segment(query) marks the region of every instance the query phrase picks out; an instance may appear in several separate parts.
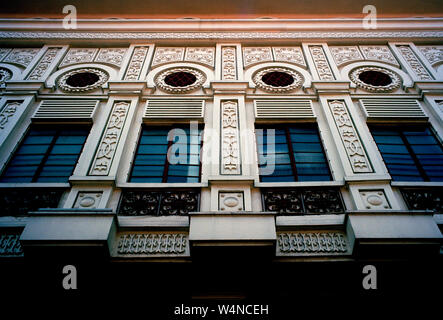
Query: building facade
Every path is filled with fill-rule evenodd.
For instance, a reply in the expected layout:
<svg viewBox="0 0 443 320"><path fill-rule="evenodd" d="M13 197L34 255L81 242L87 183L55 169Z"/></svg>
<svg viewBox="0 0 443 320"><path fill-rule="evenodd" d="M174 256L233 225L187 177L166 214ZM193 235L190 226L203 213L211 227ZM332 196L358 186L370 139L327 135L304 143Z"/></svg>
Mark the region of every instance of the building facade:
<svg viewBox="0 0 443 320"><path fill-rule="evenodd" d="M288 299L308 295L339 292L369 293L361 286L366 264L379 268L378 286L392 293L403 287L399 278L410 272L413 288L430 288L440 283L443 171L443 20L439 18L378 19L377 30L364 29L359 19L265 20L80 20L76 30L63 29L61 20L18 19L1 21L0 78L0 256L3 272L10 275L10 285L48 282L50 290L62 290L63 266L76 266L79 289L148 287L173 299ZM419 277L412 269L420 266ZM18 279L26 272L26 281Z"/></svg>

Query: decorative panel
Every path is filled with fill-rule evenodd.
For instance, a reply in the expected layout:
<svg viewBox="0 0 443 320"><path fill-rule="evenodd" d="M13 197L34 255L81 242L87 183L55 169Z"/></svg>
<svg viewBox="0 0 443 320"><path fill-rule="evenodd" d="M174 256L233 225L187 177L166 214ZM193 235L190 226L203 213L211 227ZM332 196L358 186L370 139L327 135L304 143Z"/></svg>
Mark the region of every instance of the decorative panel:
<svg viewBox="0 0 443 320"><path fill-rule="evenodd" d="M122 63L124 57L127 50L126 48L104 48L100 49L97 56L94 61L96 62L110 64L116 67L120 67Z"/></svg>
<svg viewBox="0 0 443 320"><path fill-rule="evenodd" d="M335 80L335 78L330 67L329 63L325 54L322 45L317 45L319 46L309 46L309 49L316 69L318 76L320 80Z"/></svg>
<svg viewBox="0 0 443 320"><path fill-rule="evenodd" d="M186 51L184 60L188 62L193 62L200 63L206 65L210 67L214 67L215 55L215 48L213 47L189 47L185 49L187 50Z"/></svg>
<svg viewBox="0 0 443 320"><path fill-rule="evenodd" d="M329 46L329 49L332 55L337 66L340 66L347 63L355 61L359 61L364 59L357 46Z"/></svg>
<svg viewBox="0 0 443 320"><path fill-rule="evenodd" d="M219 192L219 210L227 212L231 212L244 211L244 196L242 191L225 192L223 191L224 192Z"/></svg>
<svg viewBox="0 0 443 320"><path fill-rule="evenodd" d="M73 206L73 208L77 208L88 209L98 208L101 199L103 194L101 191L93 192L82 191L78 193L76 200Z"/></svg>
<svg viewBox="0 0 443 320"><path fill-rule="evenodd" d="M65 67L70 65L84 63L88 63L93 62L93 60L97 53L98 49L96 48L71 48L65 56L61 63L60 62L59 68Z"/></svg>
<svg viewBox="0 0 443 320"><path fill-rule="evenodd" d="M35 211L40 208L56 208L61 197L65 189L55 189L31 188L29 189L6 189L0 190L0 216L18 216L25 215L30 211Z"/></svg>
<svg viewBox="0 0 443 320"><path fill-rule="evenodd" d="M347 109L345 102L341 100L329 100L328 103L333 117L346 152L347 157L351 165L351 167L354 173L367 173L372 172L372 169L357 131Z"/></svg>
<svg viewBox="0 0 443 320"><path fill-rule="evenodd" d="M130 105L130 102L126 101L115 101L113 107L113 108L103 135L99 144L99 148L95 156L94 162L89 173L91 175L108 175L123 128L124 124L126 120Z"/></svg>
<svg viewBox="0 0 443 320"><path fill-rule="evenodd" d="M260 63L273 61L272 53L270 47L243 47L243 60L244 68Z"/></svg>
<svg viewBox="0 0 443 320"><path fill-rule="evenodd" d="M2 109L0 111L0 132L5 128L10 119L11 118L15 115L18 109L23 102L24 101L7 101L4 105Z"/></svg>
<svg viewBox="0 0 443 320"><path fill-rule="evenodd" d="M0 48L0 61L13 49L8 48Z"/></svg>
<svg viewBox="0 0 443 320"><path fill-rule="evenodd" d="M417 46L417 47L423 54L429 63L434 66L435 65L439 63L443 63L443 48L442 44L437 46Z"/></svg>
<svg viewBox="0 0 443 320"><path fill-rule="evenodd" d="M274 119L291 118L315 118L313 111L312 104L312 100L255 100L254 103L255 110L255 114L256 118L261 119L269 119L276 118Z"/></svg>
<svg viewBox="0 0 443 320"><path fill-rule="evenodd" d="M301 66L306 67L306 63L303 54L301 47L273 47L274 60L280 62L287 62L296 64Z"/></svg>
<svg viewBox="0 0 443 320"><path fill-rule="evenodd" d="M410 210L430 210L440 214L443 213L443 188L432 188L408 189L410 188L401 189L401 192Z"/></svg>
<svg viewBox="0 0 443 320"><path fill-rule="evenodd" d="M223 46L221 50L222 50L222 62L221 64L222 80L237 80L237 68L236 51L236 47L227 46Z"/></svg>
<svg viewBox="0 0 443 320"><path fill-rule="evenodd" d="M369 121L372 119L377 120L388 119L388 118L400 120L401 119L415 119L427 120L428 118L424 112L420 104L417 100L413 99L359 99L360 103Z"/></svg>
<svg viewBox="0 0 443 320"><path fill-rule="evenodd" d="M11 79L13 75L11 71L8 69L1 67L0 68L0 87L3 87L5 82Z"/></svg>
<svg viewBox="0 0 443 320"><path fill-rule="evenodd" d="M168 63L182 61L184 57L185 49L184 47L158 47L155 51L152 63L151 65L152 67Z"/></svg>
<svg viewBox="0 0 443 320"><path fill-rule="evenodd" d="M262 188L262 194L264 207L264 211L276 212L280 215L292 215L315 214L320 214L343 213L345 209L340 193L339 189L328 189L314 188L310 189L278 188L272 189Z"/></svg>
<svg viewBox="0 0 443 320"><path fill-rule="evenodd" d="M363 55L366 60L373 60L391 64L396 66L400 66L391 51L389 47L384 45L373 45L369 46L359 46L361 51Z"/></svg>
<svg viewBox="0 0 443 320"><path fill-rule="evenodd" d="M403 57L409 66L413 71L419 80L433 80L433 78L426 68L423 65L412 50L409 45L398 45L397 47L400 53Z"/></svg>
<svg viewBox="0 0 443 320"><path fill-rule="evenodd" d="M281 232L277 234L277 256L301 256L312 255L316 256L321 255L341 255L349 253L350 249L348 245L346 236L343 232L333 231L305 231L303 232Z"/></svg>
<svg viewBox="0 0 443 320"><path fill-rule="evenodd" d="M125 73L124 80L139 80L140 74L142 70L145 60L149 49L150 48L141 46L139 47L135 47L132 54L128 67Z"/></svg>
<svg viewBox="0 0 443 320"><path fill-rule="evenodd" d="M148 119L151 118L191 118L202 119L204 114L204 110L205 100L180 100L166 99L164 100L148 100L146 103L144 118Z"/></svg>
<svg viewBox="0 0 443 320"><path fill-rule="evenodd" d="M222 150L221 155L222 155L221 172L222 175L237 174L241 174L240 161L240 147L239 132L238 105L237 101L223 101L221 104L221 137L222 141L221 146Z"/></svg>
<svg viewBox="0 0 443 320"><path fill-rule="evenodd" d="M22 257L23 255L23 249L22 249L20 241L19 241L21 233L19 232L15 233L11 232L5 232L1 230L0 231L2 232L0 235L0 257Z"/></svg>
<svg viewBox="0 0 443 320"><path fill-rule="evenodd" d="M36 66L32 71L27 78L29 80L42 80L44 75L52 64L57 56L61 49L62 48L52 47L46 51Z"/></svg>
<svg viewBox="0 0 443 320"><path fill-rule="evenodd" d="M116 251L114 254L115 256L130 257L147 257L178 256L180 257L185 256L189 256L189 237L187 233L167 232L148 232L150 233L142 232L132 233L119 233Z"/></svg>
<svg viewBox="0 0 443 320"><path fill-rule="evenodd" d="M73 99L69 100L43 100L35 113L32 118L34 120L42 119L49 120L47 119L58 120L64 119L75 120L91 120L98 105L99 101L97 100L88 100Z"/></svg>
<svg viewBox="0 0 443 320"><path fill-rule="evenodd" d="M177 190L172 189L167 191L163 190L158 191L146 190L124 190L122 196L118 212L121 215L139 216L148 215L160 216L169 215L186 215L190 212L194 212L199 211L199 191L195 189Z"/></svg>
<svg viewBox="0 0 443 320"><path fill-rule="evenodd" d="M384 190L359 190L359 193L365 207L367 209L371 210L390 209L391 207L386 197Z"/></svg>
<svg viewBox="0 0 443 320"><path fill-rule="evenodd" d="M26 68L31 62L40 50L40 48L16 48L11 51L2 62L16 64L18 65Z"/></svg>

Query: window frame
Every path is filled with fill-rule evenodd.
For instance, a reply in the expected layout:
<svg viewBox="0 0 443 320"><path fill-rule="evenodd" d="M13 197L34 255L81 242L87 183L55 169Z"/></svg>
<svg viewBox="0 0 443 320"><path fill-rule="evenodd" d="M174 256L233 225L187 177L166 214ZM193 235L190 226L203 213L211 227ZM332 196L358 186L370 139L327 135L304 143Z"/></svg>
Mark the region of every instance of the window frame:
<svg viewBox="0 0 443 320"><path fill-rule="evenodd" d="M202 184L202 164L201 153L203 148L204 142L204 123L198 123L199 136L201 135L199 146L198 163L199 169L198 178L198 182L167 182L169 176L168 174L169 166L168 155L170 148L173 144L173 140L168 140L167 146L167 150L165 156L165 161L163 165L163 172L161 178L162 178L161 182L131 181L135 165L135 161L140 147L140 142L145 128L154 128L161 129L168 128L169 130L168 132L173 129L184 129L190 123L171 123L159 125L155 124L147 123L141 123L137 141L134 149L134 153L129 168L127 176L126 182L119 184L125 187L131 187L137 185L142 185L146 184L153 185L160 185L164 186L171 185L180 185L189 186L198 185ZM187 147L191 144L187 143Z"/></svg>
<svg viewBox="0 0 443 320"><path fill-rule="evenodd" d="M27 184L31 186L38 184L49 185L69 185L69 177L71 177L75 171L91 131L91 127L89 124L79 123L80 124L72 123L65 124L61 123L31 123L26 129L13 150L12 149L9 157L0 172L0 185L17 184L23 185ZM38 181L39 178L42 171L45 167L48 159L55 145L57 140L60 136L61 131L66 130L71 130L74 129L84 129L88 132L85 136L85 141L82 143L75 162L72 167L72 171L65 181ZM25 140L29 137L31 132L36 129L41 130L55 130L56 132L52 137L52 139L42 157L30 181L1 181L8 176L5 175L15 157L22 147ZM56 167L59 165L50 165Z"/></svg>
<svg viewBox="0 0 443 320"><path fill-rule="evenodd" d="M424 169L410 143L404 134L404 131L412 131L418 129L428 129L432 136L437 142L436 146L440 147L443 153L443 144L441 139L433 127L431 123L427 122L428 123L390 123L386 124L378 123L372 123L368 124L369 130L376 146L377 150L380 154L387 169L392 179L391 183L400 185L407 184L417 184L426 183L441 184L443 181L430 181L428 174ZM413 163L417 170L418 176L423 180L398 180L394 178L389 168L388 163L385 159L384 153L380 149L379 144L376 140L373 133L373 129L383 129L392 131L397 133L413 162Z"/></svg>
<svg viewBox="0 0 443 320"><path fill-rule="evenodd" d="M285 185L315 185L323 185L336 184L334 178L329 159L325 150L324 143L320 133L318 122L296 122L274 123L269 123L255 122L255 130L260 129L283 129L285 132L286 144L288 147L288 152L292 174L294 181L262 181L262 176L260 173L260 155L257 137L256 140L256 146L257 160L259 182L255 184L258 186ZM291 139L289 129L291 127L310 127L315 128L316 132L321 148L321 153L323 156L328 169L329 180L304 180L300 181L299 178L297 167L294 155L293 144L294 143ZM256 138L258 134L255 132Z"/></svg>

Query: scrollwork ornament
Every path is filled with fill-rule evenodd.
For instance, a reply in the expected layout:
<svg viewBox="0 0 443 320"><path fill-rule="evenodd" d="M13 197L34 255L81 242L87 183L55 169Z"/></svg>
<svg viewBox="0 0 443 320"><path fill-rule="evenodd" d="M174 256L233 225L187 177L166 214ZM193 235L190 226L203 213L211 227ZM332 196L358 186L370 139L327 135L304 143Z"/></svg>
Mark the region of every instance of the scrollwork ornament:
<svg viewBox="0 0 443 320"><path fill-rule="evenodd" d="M0 86L4 84L4 83L12 78L12 74L9 70L4 68L0 68Z"/></svg>
<svg viewBox="0 0 443 320"><path fill-rule="evenodd" d="M304 81L304 77L298 72L294 70L288 68L278 67L274 67L272 68L267 68L258 70L257 72L253 74L252 79L256 86L261 89L269 92L276 93L283 93L292 91L300 88ZM288 74L292 77L294 81L290 85L284 86L279 87L266 84L262 79L262 77L271 72L280 72Z"/></svg>
<svg viewBox="0 0 443 320"><path fill-rule="evenodd" d="M179 94L180 93L187 93L195 90L199 88L203 85L206 80L206 75L202 72L194 68L171 68L165 70L161 72L155 77L154 82L158 88L166 92ZM195 76L196 80L192 84L185 86L174 86L170 85L165 82L165 78L170 75L176 73L180 72L189 73Z"/></svg>
<svg viewBox="0 0 443 320"><path fill-rule="evenodd" d="M401 79L399 75L392 71L385 68L377 67L360 67L352 70L349 74L350 80L360 88L367 91L380 93L384 93L391 92L395 90L400 87L401 83ZM380 72L390 77L391 83L387 85L383 86L377 86L366 83L362 81L359 77L363 72L367 72L369 71Z"/></svg>
<svg viewBox="0 0 443 320"><path fill-rule="evenodd" d="M106 72L99 69L93 68L82 68L80 69L76 69L63 74L59 77L57 81L58 87L64 91L71 92L83 92L90 91L96 89L100 87L108 81L109 76ZM67 81L70 77L76 74L80 74L81 73L91 73L96 74L100 79L93 84L82 87L74 87L68 84Z"/></svg>

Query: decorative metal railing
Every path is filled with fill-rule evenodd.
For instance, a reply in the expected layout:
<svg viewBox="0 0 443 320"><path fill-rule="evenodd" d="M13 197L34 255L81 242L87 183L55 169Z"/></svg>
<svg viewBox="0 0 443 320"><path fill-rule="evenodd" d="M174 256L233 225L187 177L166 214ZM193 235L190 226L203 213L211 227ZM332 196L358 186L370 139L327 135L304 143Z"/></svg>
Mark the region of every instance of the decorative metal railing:
<svg viewBox="0 0 443 320"><path fill-rule="evenodd" d="M439 213L443 213L443 188L406 188L401 190L403 196L410 210L429 210L434 211Z"/></svg>
<svg viewBox="0 0 443 320"><path fill-rule="evenodd" d="M35 211L40 208L56 208L65 189L53 189L31 188L25 189L0 189L0 216L21 216L26 215L30 211Z"/></svg>
<svg viewBox="0 0 443 320"><path fill-rule="evenodd" d="M345 209L339 189L329 188L311 188L307 189L303 188L262 188L262 195L264 211L270 211L277 212L278 215L293 215L316 214L333 214L344 213Z"/></svg>
<svg viewBox="0 0 443 320"><path fill-rule="evenodd" d="M144 215L164 216L175 215L186 215L190 212L199 211L200 191L195 189L165 190L131 190L123 190L118 211L119 215L139 216Z"/></svg>

